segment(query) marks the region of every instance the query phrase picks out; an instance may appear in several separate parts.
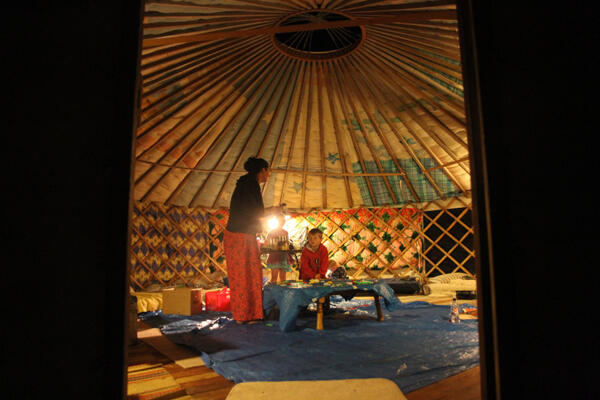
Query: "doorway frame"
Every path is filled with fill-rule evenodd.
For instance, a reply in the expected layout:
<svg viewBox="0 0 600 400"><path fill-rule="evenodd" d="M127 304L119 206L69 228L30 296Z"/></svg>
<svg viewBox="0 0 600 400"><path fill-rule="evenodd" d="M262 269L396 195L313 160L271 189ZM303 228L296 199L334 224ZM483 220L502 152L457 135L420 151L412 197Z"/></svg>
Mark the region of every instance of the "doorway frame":
<svg viewBox="0 0 600 400"><path fill-rule="evenodd" d="M476 275L480 358L481 398L487 400L500 400L500 386L496 297L494 281L494 268L491 235L491 212L489 198L489 183L487 169L483 120L483 108L480 94L481 90L478 72L478 56L472 0L457 0L456 5L464 91L464 97L471 177L473 225ZM131 223L133 199L133 172L135 156L135 134L138 122L141 84L140 63L142 44L144 1L140 3L138 19L138 45L136 57L136 64L134 122L132 129L132 142L130 159L131 167L128 201L127 236L127 256L124 291L123 317L126 322L128 315L127 308L130 282L129 273L131 266L130 257ZM122 334L123 356L122 399L126 399L129 332L129 324L125 322Z"/></svg>
<svg viewBox="0 0 600 400"><path fill-rule="evenodd" d="M470 163L474 238L475 262L476 270L480 363L481 398L485 400L500 400L500 385L496 297L494 281L494 264L491 237L491 214L486 154L483 109L479 76L477 41L472 0L456 0L464 92L464 100Z"/></svg>

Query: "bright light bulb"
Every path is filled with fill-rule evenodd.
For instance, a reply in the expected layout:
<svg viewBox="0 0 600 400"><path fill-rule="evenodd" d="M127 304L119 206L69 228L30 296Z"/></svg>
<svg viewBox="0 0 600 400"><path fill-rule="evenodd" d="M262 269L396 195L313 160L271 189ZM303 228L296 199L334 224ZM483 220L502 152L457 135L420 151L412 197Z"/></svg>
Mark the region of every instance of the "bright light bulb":
<svg viewBox="0 0 600 400"><path fill-rule="evenodd" d="M267 223L268 227L269 230L273 230L277 228L279 224L277 219L278 218L274 217L270 219L269 219Z"/></svg>

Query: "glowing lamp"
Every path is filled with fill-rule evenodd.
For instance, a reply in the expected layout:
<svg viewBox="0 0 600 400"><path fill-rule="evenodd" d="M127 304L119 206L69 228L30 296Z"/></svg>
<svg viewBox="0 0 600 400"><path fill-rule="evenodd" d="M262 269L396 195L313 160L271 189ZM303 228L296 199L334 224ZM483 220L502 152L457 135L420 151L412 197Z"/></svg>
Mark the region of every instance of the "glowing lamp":
<svg viewBox="0 0 600 400"><path fill-rule="evenodd" d="M275 229L278 228L279 224L279 223L276 217L273 217L267 221L268 230L270 231Z"/></svg>

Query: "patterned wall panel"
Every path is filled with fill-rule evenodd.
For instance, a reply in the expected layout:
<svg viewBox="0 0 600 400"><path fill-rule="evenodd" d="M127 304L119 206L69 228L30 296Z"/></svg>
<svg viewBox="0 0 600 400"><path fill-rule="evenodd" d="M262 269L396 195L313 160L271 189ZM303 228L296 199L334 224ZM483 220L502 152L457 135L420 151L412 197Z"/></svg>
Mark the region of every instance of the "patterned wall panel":
<svg viewBox="0 0 600 400"><path fill-rule="evenodd" d="M431 202L424 205L395 208L360 208L327 212L315 212L293 215L287 221L284 227L289 232L291 241L296 248L302 248L306 240L306 231L316 227L324 231L323 241L330 253L330 258L347 268L351 277L395 277L418 276L425 279L435 275L452 272L465 272L473 276L474 253L472 249L472 230L470 218L470 202L452 200L446 204ZM131 261L130 282L134 290L143 290L154 284L162 286L183 285L191 286L221 282L227 273L222 241L229 211L223 209L212 211L202 208L190 208L152 203L135 202L131 224L132 232L130 257Z"/></svg>
<svg viewBox="0 0 600 400"><path fill-rule="evenodd" d="M137 290L146 288L152 284L167 286L178 284L192 285L199 282L212 282L216 277L226 275L222 245L223 230L228 216L227 211L208 212L200 208L189 208L163 205L156 203L135 202L131 223L131 262L130 279L132 287Z"/></svg>
<svg viewBox="0 0 600 400"><path fill-rule="evenodd" d="M423 219L420 211L411 207L398 208L361 208L328 212L317 212L295 216L296 224L307 229L317 227L324 232L324 243L330 253L330 258L347 268L350 276L356 277L364 275L372 277L379 277L385 275L400 277L407 275L422 274L422 262L419 256L422 243L422 239L419 234Z"/></svg>

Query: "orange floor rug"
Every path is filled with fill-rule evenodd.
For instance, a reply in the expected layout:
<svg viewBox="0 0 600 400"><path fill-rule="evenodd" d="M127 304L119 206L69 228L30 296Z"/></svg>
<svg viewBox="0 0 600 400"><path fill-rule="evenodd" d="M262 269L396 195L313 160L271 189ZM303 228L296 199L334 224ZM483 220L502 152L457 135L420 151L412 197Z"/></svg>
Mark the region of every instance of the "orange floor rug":
<svg viewBox="0 0 600 400"><path fill-rule="evenodd" d="M141 364L128 367L127 396L127 400L193 400L161 364Z"/></svg>

